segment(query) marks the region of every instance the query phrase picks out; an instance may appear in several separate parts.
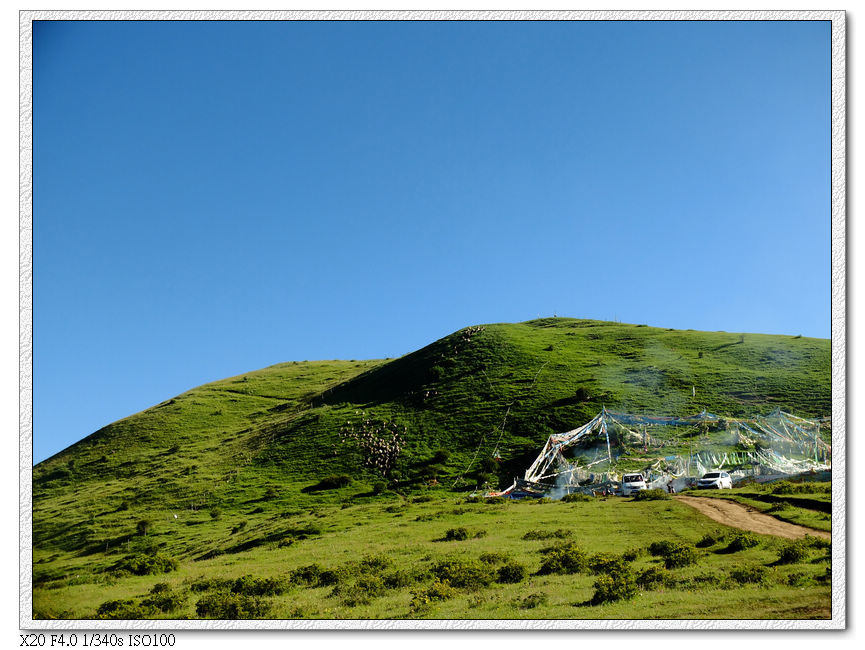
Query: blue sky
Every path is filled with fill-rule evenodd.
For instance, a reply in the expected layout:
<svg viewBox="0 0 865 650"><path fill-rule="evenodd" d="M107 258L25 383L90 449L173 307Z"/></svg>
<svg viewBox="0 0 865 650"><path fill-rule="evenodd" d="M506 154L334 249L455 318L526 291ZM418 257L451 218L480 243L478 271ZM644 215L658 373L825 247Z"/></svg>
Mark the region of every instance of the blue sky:
<svg viewBox="0 0 865 650"><path fill-rule="evenodd" d="M287 360L398 357L469 324L521 321L554 314L679 328L830 336L830 24L826 22L204 22L52 22L34 26L34 460L38 462L102 426L200 384Z"/></svg>

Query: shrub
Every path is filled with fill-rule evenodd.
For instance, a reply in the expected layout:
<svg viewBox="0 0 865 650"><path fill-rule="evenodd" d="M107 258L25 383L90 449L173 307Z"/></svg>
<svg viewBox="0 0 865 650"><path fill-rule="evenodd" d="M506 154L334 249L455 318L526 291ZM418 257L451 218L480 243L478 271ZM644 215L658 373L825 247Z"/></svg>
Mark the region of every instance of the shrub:
<svg viewBox="0 0 865 650"><path fill-rule="evenodd" d="M213 507L209 512L210 517L214 520L217 520L221 518L222 512L220 508L216 507Z"/></svg>
<svg viewBox="0 0 865 650"><path fill-rule="evenodd" d="M291 580L294 582L312 587L318 586L322 572L322 568L316 563L295 569L291 574Z"/></svg>
<svg viewBox="0 0 865 650"><path fill-rule="evenodd" d="M485 552L481 553L478 559L482 562L489 564L498 564L503 563L509 560L510 556L508 554L500 552Z"/></svg>
<svg viewBox="0 0 865 650"><path fill-rule="evenodd" d="M554 531L549 531L533 529L526 532L521 539L525 540L544 540L554 538L563 539L569 537L572 533L568 530L560 528Z"/></svg>
<svg viewBox="0 0 865 650"><path fill-rule="evenodd" d="M566 503L577 502L584 502L591 501L594 499L592 496L579 492L575 492L566 495L562 497L561 501Z"/></svg>
<svg viewBox="0 0 865 650"><path fill-rule="evenodd" d="M612 574L628 570L628 563L620 556L608 553L599 553L590 557L588 561L588 566L592 573L596 575L607 574Z"/></svg>
<svg viewBox="0 0 865 650"><path fill-rule="evenodd" d="M805 535L802 539L810 548L821 549L831 549L831 541L813 536L809 535Z"/></svg>
<svg viewBox="0 0 865 650"><path fill-rule="evenodd" d="M442 464L446 463L449 459L451 455L450 451L446 449L437 449L434 453L430 460L430 464Z"/></svg>
<svg viewBox="0 0 865 650"><path fill-rule="evenodd" d="M308 492L330 490L346 487L352 483L352 478L346 474L340 474L327 476L320 480L319 483L303 488L303 491Z"/></svg>
<svg viewBox="0 0 865 650"><path fill-rule="evenodd" d="M659 567L649 567L640 573L637 577L637 583L639 587L647 590L659 587L665 587L671 585L673 582L672 576L666 570Z"/></svg>
<svg viewBox="0 0 865 650"><path fill-rule="evenodd" d="M149 593L152 594L156 594L165 593L171 591L171 586L167 583L155 583Z"/></svg>
<svg viewBox="0 0 865 650"><path fill-rule="evenodd" d="M179 565L177 560L158 554L143 554L143 553L125 557L117 566L118 569L128 571L136 575L154 575L176 571Z"/></svg>
<svg viewBox="0 0 865 650"><path fill-rule="evenodd" d="M526 578L528 571L525 565L512 561L505 564L499 568L497 573L496 582L500 583L513 584L521 582Z"/></svg>
<svg viewBox="0 0 865 650"><path fill-rule="evenodd" d="M387 483L380 481L373 484L372 489L372 493L375 495L379 495L384 493L387 488Z"/></svg>
<svg viewBox="0 0 865 650"><path fill-rule="evenodd" d="M433 497L429 495L419 495L409 499L409 502L415 504L420 503L424 503L432 501Z"/></svg>
<svg viewBox="0 0 865 650"><path fill-rule="evenodd" d="M635 549L630 549L626 551L622 554L622 558L627 562L633 562L642 554L642 550L638 548L633 548Z"/></svg>
<svg viewBox="0 0 865 650"><path fill-rule="evenodd" d="M414 582L413 576L409 572L402 570L397 570L384 576L383 580L386 587L390 589L399 589L408 586Z"/></svg>
<svg viewBox="0 0 865 650"><path fill-rule="evenodd" d="M537 592L526 596L526 597L521 600L516 601L516 605L521 609L532 609L545 604L550 600L547 594L542 592Z"/></svg>
<svg viewBox="0 0 865 650"><path fill-rule="evenodd" d="M670 494L664 490L660 489L649 489L637 491L633 496L633 500L636 501L663 500L668 500L672 498Z"/></svg>
<svg viewBox="0 0 865 650"><path fill-rule="evenodd" d="M730 578L737 583L742 584L762 584L768 579L768 569L760 565L749 565L733 569L730 573Z"/></svg>
<svg viewBox="0 0 865 650"><path fill-rule="evenodd" d="M289 582L284 578L279 577L273 578L257 578L251 575L247 575L235 580L231 588L232 593L242 594L252 596L276 596L285 593L289 588Z"/></svg>
<svg viewBox="0 0 865 650"><path fill-rule="evenodd" d="M760 544L760 540L756 537L748 533L740 532L735 534L730 542L724 551L729 553L736 552L756 547Z"/></svg>
<svg viewBox="0 0 865 650"><path fill-rule="evenodd" d="M699 558L699 553L693 546L686 544L681 544L674 546L664 557L666 569L680 568L695 564Z"/></svg>
<svg viewBox="0 0 865 650"><path fill-rule="evenodd" d="M665 557L672 549L675 546L673 542L665 540L651 543L648 547L649 554L655 557Z"/></svg>
<svg viewBox="0 0 865 650"><path fill-rule="evenodd" d="M119 512L124 511L128 511L130 507L129 501L123 500L116 510Z"/></svg>
<svg viewBox="0 0 865 650"><path fill-rule="evenodd" d="M136 533L140 536L145 536L148 530L152 527L152 523L148 520L140 520L136 525Z"/></svg>
<svg viewBox="0 0 865 650"><path fill-rule="evenodd" d="M245 529L248 523L248 522L244 520L245 521L241 521L234 526L231 531L232 534L235 534Z"/></svg>
<svg viewBox="0 0 865 650"><path fill-rule="evenodd" d="M810 546L807 541L800 539L786 543L780 550L776 564L793 564L800 563L806 560L809 554Z"/></svg>
<svg viewBox="0 0 865 650"><path fill-rule="evenodd" d="M636 577L632 571L627 568L623 570L608 574L600 575L593 585L595 591L591 601L592 605L597 605L605 603L631 599L636 596L639 590L637 586Z"/></svg>
<svg viewBox="0 0 865 650"><path fill-rule="evenodd" d="M276 499L279 495L278 490L273 486L267 488L263 496L262 495L262 500L268 501Z"/></svg>
<svg viewBox="0 0 865 650"><path fill-rule="evenodd" d="M441 581L447 581L449 585L457 588L476 589L490 585L494 578L494 572L491 566L478 560L458 559L442 560L432 567L432 574Z"/></svg>
<svg viewBox="0 0 865 650"><path fill-rule="evenodd" d="M172 612L181 608L185 602L186 598L184 595L168 591L162 591L164 592L154 593L140 602L142 607L166 613Z"/></svg>
<svg viewBox="0 0 865 650"><path fill-rule="evenodd" d="M451 598L455 596L456 592L447 580L442 580L436 579L429 587L413 592L410 607L413 611L421 611L427 609L434 603L443 601Z"/></svg>
<svg viewBox="0 0 865 650"><path fill-rule="evenodd" d="M444 538L447 541L460 541L465 540L469 538L468 530L462 527L457 528L453 528L446 531Z"/></svg>
<svg viewBox="0 0 865 650"><path fill-rule="evenodd" d="M800 573L792 573L787 576L786 583L788 586L799 587L809 586L815 583L812 576L806 573Z"/></svg>
<svg viewBox="0 0 865 650"><path fill-rule="evenodd" d="M148 618L152 616L152 611L147 608L143 607L132 599L116 600L103 602L97 609L95 618L98 619L118 620L123 619L135 620Z"/></svg>
<svg viewBox="0 0 865 650"><path fill-rule="evenodd" d="M390 567L392 563L390 558L384 555L367 555L359 562L359 570L364 573L371 572L380 572Z"/></svg>
<svg viewBox="0 0 865 650"><path fill-rule="evenodd" d="M585 552L574 543L565 543L547 550L546 557L537 573L538 575L559 574L569 574L578 573L585 570L587 566L587 558Z"/></svg>
<svg viewBox="0 0 865 650"><path fill-rule="evenodd" d="M707 533L694 545L698 548L707 548L715 545L724 540L725 537L724 534L717 531L713 533Z"/></svg>
<svg viewBox="0 0 865 650"><path fill-rule="evenodd" d="M270 604L261 598L233 592L219 592L202 597L196 604L196 612L199 617L227 620L264 618L270 610Z"/></svg>

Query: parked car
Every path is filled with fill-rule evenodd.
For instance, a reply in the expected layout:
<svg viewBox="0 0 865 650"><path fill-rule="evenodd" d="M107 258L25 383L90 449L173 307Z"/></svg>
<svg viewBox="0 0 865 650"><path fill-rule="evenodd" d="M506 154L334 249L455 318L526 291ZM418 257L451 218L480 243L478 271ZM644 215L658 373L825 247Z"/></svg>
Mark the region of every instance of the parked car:
<svg viewBox="0 0 865 650"><path fill-rule="evenodd" d="M697 489L721 489L725 488L730 489L732 488L732 479L727 472L719 471L706 473L697 483Z"/></svg>
<svg viewBox="0 0 865 650"><path fill-rule="evenodd" d="M635 474L625 474L622 479L621 486L621 492L622 496L628 496L641 490L646 490L647 486L643 474L637 473Z"/></svg>

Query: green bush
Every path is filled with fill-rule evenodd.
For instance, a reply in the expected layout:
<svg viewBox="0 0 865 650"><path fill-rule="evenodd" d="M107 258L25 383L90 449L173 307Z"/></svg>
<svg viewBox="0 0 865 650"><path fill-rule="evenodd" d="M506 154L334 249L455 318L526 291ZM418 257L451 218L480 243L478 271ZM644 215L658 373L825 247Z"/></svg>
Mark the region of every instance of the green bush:
<svg viewBox="0 0 865 650"><path fill-rule="evenodd" d="M149 608L145 607L131 599L124 600L115 600L103 602L97 609L96 616L93 618L104 620L133 620L146 619L152 617L153 613Z"/></svg>
<svg viewBox="0 0 865 650"><path fill-rule="evenodd" d="M460 527L456 528L453 528L446 531L444 538L447 541L461 541L465 540L469 538L469 534L466 528Z"/></svg>
<svg viewBox="0 0 865 650"><path fill-rule="evenodd" d="M447 581L449 585L453 587L473 590L490 585L494 579L494 570L490 565L476 560L460 559L449 559L438 562L432 568L432 574L442 582Z"/></svg>
<svg viewBox="0 0 865 650"><path fill-rule="evenodd" d="M634 548L635 549L630 549L626 551L622 554L622 558L627 562L634 562L642 553L642 549Z"/></svg>
<svg viewBox="0 0 865 650"><path fill-rule="evenodd" d="M295 569L291 574L291 581L300 584L312 587L318 586L320 581L323 569L316 563Z"/></svg>
<svg viewBox="0 0 865 650"><path fill-rule="evenodd" d="M437 449L434 453L429 462L431 464L442 464L446 463L449 459L451 455L450 451L446 449Z"/></svg>
<svg viewBox="0 0 865 650"><path fill-rule="evenodd" d="M141 536L145 536L152 526L152 523L148 520L140 520L136 525L136 531L137 535Z"/></svg>
<svg viewBox="0 0 865 650"><path fill-rule="evenodd" d="M595 591L590 603L594 605L599 605L605 603L632 599L637 595L639 590L637 584L636 577L630 569L626 569L612 573L600 575L593 585Z"/></svg>
<svg viewBox="0 0 865 650"><path fill-rule="evenodd" d="M411 610L416 611L423 611L429 608L432 604L446 600L455 596L457 592L452 587L447 580L436 579L430 586L412 593L412 599L410 605Z"/></svg>
<svg viewBox="0 0 865 650"><path fill-rule="evenodd" d="M724 551L728 553L737 552L759 546L760 540L756 537L748 533L739 532L734 534L730 542Z"/></svg>
<svg viewBox="0 0 865 650"><path fill-rule="evenodd" d="M735 582L739 584L763 584L767 580L769 571L766 567L759 565L748 565L733 569L730 573L730 578Z"/></svg>
<svg viewBox="0 0 865 650"><path fill-rule="evenodd" d="M665 540L651 543L648 547L649 554L655 557L666 557L675 545L673 542Z"/></svg>
<svg viewBox="0 0 865 650"><path fill-rule="evenodd" d="M363 557L359 563L359 567L360 571L365 573L370 572L381 572L392 565L392 561L387 555L367 555Z"/></svg>
<svg viewBox="0 0 865 650"><path fill-rule="evenodd" d="M588 560L588 567L593 574L597 575L617 573L628 570L628 564L623 557L609 553L600 553L591 556Z"/></svg>
<svg viewBox="0 0 865 650"><path fill-rule="evenodd" d="M185 595L167 591L157 593L153 593L140 602L143 608L155 610L165 613L173 612L181 608L187 599Z"/></svg>
<svg viewBox="0 0 865 650"><path fill-rule="evenodd" d="M396 570L384 576L383 580L386 587L390 589L398 589L406 587L414 583L416 581L410 572L402 570Z"/></svg>
<svg viewBox="0 0 865 650"><path fill-rule="evenodd" d="M586 569L588 564L587 557L584 551L573 542L569 542L549 549L545 549L546 556L538 571L538 575L561 574L572 574L581 572Z"/></svg>
<svg viewBox="0 0 865 650"><path fill-rule="evenodd" d="M555 538L564 539L570 536L573 532L561 528L554 531L550 531L533 529L528 531L523 535L522 539L527 541L534 540L543 540Z"/></svg>
<svg viewBox="0 0 865 650"><path fill-rule="evenodd" d="M280 595L288 591L290 585L286 579L281 577L269 578L257 578L251 575L246 575L235 580L231 588L232 593L242 594L250 596L275 596Z"/></svg>
<svg viewBox="0 0 865 650"><path fill-rule="evenodd" d="M649 567L638 574L637 579L638 586L646 590L653 589L659 587L664 587L672 585L673 581L672 577L666 570L659 567Z"/></svg>
<svg viewBox="0 0 865 650"><path fill-rule="evenodd" d="M262 598L231 592L217 592L203 597L196 604L196 613L199 617L226 620L265 618L270 610L270 604Z"/></svg>
<svg viewBox="0 0 865 650"><path fill-rule="evenodd" d="M500 552L485 552L481 553L478 559L482 562L489 564L500 564L508 561L511 558L508 554Z"/></svg>
<svg viewBox="0 0 865 650"><path fill-rule="evenodd" d="M505 564L498 569L496 580L497 583L513 584L521 582L527 577L528 571L526 567L519 563L512 561Z"/></svg>
<svg viewBox="0 0 865 650"><path fill-rule="evenodd" d="M575 492L566 495L562 497L561 501L566 503L579 502L584 502L593 501L595 497L579 492Z"/></svg>
<svg viewBox="0 0 865 650"><path fill-rule="evenodd" d="M387 488L387 483L380 481L373 484L372 489L372 493L375 495L379 495L384 493Z"/></svg>
<svg viewBox="0 0 865 650"><path fill-rule="evenodd" d="M666 491L661 489L648 489L646 490L640 490L633 494L633 500L636 501L664 500L668 500L672 498L670 494Z"/></svg>
<svg viewBox="0 0 865 650"><path fill-rule="evenodd" d="M675 546L664 556L665 566L667 569L680 568L696 564L699 558L699 553L693 546L683 543Z"/></svg>
<svg viewBox="0 0 865 650"><path fill-rule="evenodd" d="M800 572L798 573L792 573L788 575L785 582L788 586L797 587L802 587L809 586L814 584L814 579L812 575Z"/></svg>
<svg viewBox="0 0 865 650"><path fill-rule="evenodd" d="M209 512L210 517L214 520L217 520L221 518L222 512L220 508L216 507L213 507Z"/></svg>
<svg viewBox="0 0 865 650"><path fill-rule="evenodd" d="M177 560L158 554L137 554L124 558L117 566L118 570L127 571L139 576L148 575L154 575L176 571L179 565Z"/></svg>
<svg viewBox="0 0 865 650"><path fill-rule="evenodd" d="M712 533L707 533L694 545L698 548L708 548L715 545L724 540L725 537L724 534L716 531Z"/></svg>
<svg viewBox="0 0 865 650"><path fill-rule="evenodd" d="M778 564L796 564L805 561L808 557L811 548L808 542L802 539L791 541L782 546L779 552L779 556L776 562Z"/></svg>

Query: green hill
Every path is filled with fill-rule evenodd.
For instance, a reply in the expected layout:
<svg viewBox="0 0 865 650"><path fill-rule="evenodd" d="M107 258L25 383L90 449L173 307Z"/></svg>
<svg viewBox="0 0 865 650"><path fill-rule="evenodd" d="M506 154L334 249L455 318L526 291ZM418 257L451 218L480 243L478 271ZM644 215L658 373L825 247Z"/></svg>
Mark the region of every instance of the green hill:
<svg viewBox="0 0 865 650"><path fill-rule="evenodd" d="M497 324L465 328L401 358L392 360L287 362L201 386L105 427L36 466L33 472L34 581L49 583L84 561L107 568L117 559L111 554L129 542L139 520L157 521L178 512L212 512L213 521L242 515L258 531L251 545L284 535L278 514L343 502L341 492L309 489L327 476L345 474L362 487L352 495L366 498L382 475L369 464L386 459L388 486L403 492L427 488L433 478L444 488L472 489L482 477L505 484L524 471L550 433L572 429L593 417L602 408L647 414L684 415L707 409L720 415L741 416L766 413L776 408L810 418L830 415L830 341L787 336L670 330L600 321L552 318L516 324ZM230 550L242 542L215 541L212 526L200 520L158 540L175 557L193 559ZM399 452L370 452L363 449L382 444L398 445Z"/></svg>

